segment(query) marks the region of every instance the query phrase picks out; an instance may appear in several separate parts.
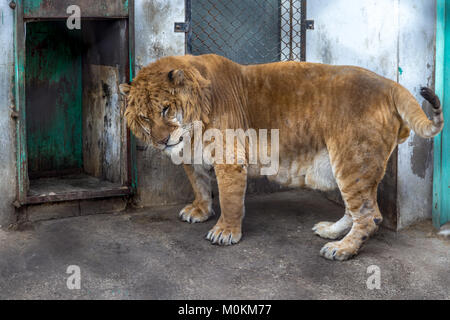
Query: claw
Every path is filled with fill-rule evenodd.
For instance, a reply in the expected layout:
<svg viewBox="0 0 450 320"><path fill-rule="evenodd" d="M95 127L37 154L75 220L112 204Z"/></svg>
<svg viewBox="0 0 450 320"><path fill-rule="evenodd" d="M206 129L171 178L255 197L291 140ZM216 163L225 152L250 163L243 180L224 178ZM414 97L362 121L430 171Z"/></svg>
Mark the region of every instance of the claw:
<svg viewBox="0 0 450 320"><path fill-rule="evenodd" d="M209 219L210 216L213 215L213 211L211 209L210 212L206 212L199 207L195 206L191 204L185 207L179 212L179 216L181 220L191 224L196 223L203 222Z"/></svg>
<svg viewBox="0 0 450 320"><path fill-rule="evenodd" d="M320 254L325 258L329 260L335 260L342 261L347 260L354 256L354 255L358 252L351 249L353 248L348 248L344 246L342 242L331 242L327 244L320 250Z"/></svg>
<svg viewBox="0 0 450 320"><path fill-rule="evenodd" d="M214 228L209 231L205 238L210 241L211 241L212 244L217 244L223 246L227 246L232 245L238 243L241 238L241 233L239 232L234 231L227 228L223 228L219 226L215 226Z"/></svg>

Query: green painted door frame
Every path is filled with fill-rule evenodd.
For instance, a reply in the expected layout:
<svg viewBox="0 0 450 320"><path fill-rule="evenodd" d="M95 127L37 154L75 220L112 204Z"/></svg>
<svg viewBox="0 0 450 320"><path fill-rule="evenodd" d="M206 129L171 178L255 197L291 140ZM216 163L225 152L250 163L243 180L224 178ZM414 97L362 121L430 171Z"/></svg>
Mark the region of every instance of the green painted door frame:
<svg viewBox="0 0 450 320"><path fill-rule="evenodd" d="M13 204L18 207L26 202L29 182L28 176L28 172L26 132L26 107L25 84L25 26L23 18L23 0L16 1L14 25L14 43L15 65L15 76L14 91L15 101L14 108L18 115L16 119L17 124L16 131L16 150L17 182L17 201Z"/></svg>
<svg viewBox="0 0 450 320"><path fill-rule="evenodd" d="M55 10L46 7L46 3L39 0L15 0L14 15L14 51L15 59L14 96L13 115L16 120L16 149L17 187L16 191L17 197L14 206L18 208L23 205L27 204L27 196L29 187L28 166L27 136L26 123L26 97L25 93L26 83L26 31L25 23L26 19L31 19L40 18L40 12L49 12L57 17L61 17L68 16L65 11L67 6L62 6L62 1L54 3ZM128 34L127 38L129 46L129 69L127 77L132 81L134 75L135 65L134 4L134 0L117 0L115 7L110 0L64 0L64 3L73 4L84 4L83 8L87 8L88 17L93 18L105 19L117 17L124 17L128 18ZM136 193L137 185L136 144L134 136L128 130L127 137L128 157L128 161L127 165L128 169L127 180L125 183L129 190L129 194ZM110 8L119 12L119 14L111 13L103 8ZM45 19L54 17L51 15L43 17ZM34 11L25 11L31 7Z"/></svg>
<svg viewBox="0 0 450 320"><path fill-rule="evenodd" d="M435 138L434 147L434 170L433 193L433 225L437 228L450 221L450 125L447 124L450 120L450 18L450 0L437 0L437 20L436 43L436 92L442 101L444 114L444 118L446 122L442 133Z"/></svg>

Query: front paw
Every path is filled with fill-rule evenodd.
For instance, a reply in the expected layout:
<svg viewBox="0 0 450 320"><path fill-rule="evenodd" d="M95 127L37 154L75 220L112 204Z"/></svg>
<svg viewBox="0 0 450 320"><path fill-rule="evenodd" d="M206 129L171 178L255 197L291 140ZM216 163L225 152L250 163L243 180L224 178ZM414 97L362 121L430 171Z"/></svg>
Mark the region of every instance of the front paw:
<svg viewBox="0 0 450 320"><path fill-rule="evenodd" d="M240 240L242 236L241 229L240 227L227 227L219 223L217 223L208 233L205 238L213 243L213 244L217 244L227 246L237 244Z"/></svg>
<svg viewBox="0 0 450 320"><path fill-rule="evenodd" d="M349 259L356 255L358 251L358 247L349 245L343 241L332 242L328 243L321 249L320 254L325 258L329 260L333 260L344 261Z"/></svg>
<svg viewBox="0 0 450 320"><path fill-rule="evenodd" d="M179 216L183 222L184 221L185 221L189 223L199 223L207 221L214 214L213 210L206 207L199 206L194 204L190 204L186 206L180 211Z"/></svg>

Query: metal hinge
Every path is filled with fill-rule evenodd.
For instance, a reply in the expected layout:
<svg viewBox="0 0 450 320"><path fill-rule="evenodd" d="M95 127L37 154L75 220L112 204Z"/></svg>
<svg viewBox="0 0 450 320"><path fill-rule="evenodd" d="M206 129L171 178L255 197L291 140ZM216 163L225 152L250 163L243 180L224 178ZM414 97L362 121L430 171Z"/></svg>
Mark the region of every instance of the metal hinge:
<svg viewBox="0 0 450 320"><path fill-rule="evenodd" d="M306 29L309 30L314 30L314 20L305 20L304 22L306 26Z"/></svg>
<svg viewBox="0 0 450 320"><path fill-rule="evenodd" d="M187 33L189 30L189 23L185 22L176 22L174 26L174 32L178 32Z"/></svg>

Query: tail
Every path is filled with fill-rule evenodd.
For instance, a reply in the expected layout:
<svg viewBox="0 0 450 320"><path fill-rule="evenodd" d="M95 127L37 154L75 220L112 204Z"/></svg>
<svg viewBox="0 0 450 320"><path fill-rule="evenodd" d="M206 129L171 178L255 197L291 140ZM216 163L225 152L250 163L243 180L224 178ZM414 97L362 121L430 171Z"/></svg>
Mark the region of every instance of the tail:
<svg viewBox="0 0 450 320"><path fill-rule="evenodd" d="M421 88L420 95L432 105L433 113L432 120L429 120L419 104L409 91L402 87L396 86L394 93L394 99L395 105L400 116L415 133L424 138L431 138L440 133L444 125L444 120L440 101L438 97L431 89L424 87Z"/></svg>

